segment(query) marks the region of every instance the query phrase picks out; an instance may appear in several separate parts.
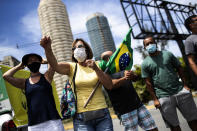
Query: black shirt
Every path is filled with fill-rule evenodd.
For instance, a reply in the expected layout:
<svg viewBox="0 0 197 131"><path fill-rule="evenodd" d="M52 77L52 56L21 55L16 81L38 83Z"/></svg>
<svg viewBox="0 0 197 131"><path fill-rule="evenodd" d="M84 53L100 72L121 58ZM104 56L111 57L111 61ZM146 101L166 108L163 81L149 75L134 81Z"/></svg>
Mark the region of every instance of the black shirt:
<svg viewBox="0 0 197 131"><path fill-rule="evenodd" d="M142 103L134 88L131 80L126 80L128 81L125 81L124 85L121 86L117 88L111 89L113 90L108 90L106 89L108 93L110 99L115 112L118 115L122 115L126 113L130 112L142 106ZM122 72L115 73L111 75L111 78L114 79L118 79L124 76L124 71L120 71Z"/></svg>
<svg viewBox="0 0 197 131"><path fill-rule="evenodd" d="M26 86L25 93L27 101L28 113L28 124L29 126L37 124L50 120L60 119L60 117L57 111L54 98L53 96L52 87L50 83L46 80L43 74L42 74L39 81L37 83L33 84L30 83L28 78L26 81L25 86Z"/></svg>

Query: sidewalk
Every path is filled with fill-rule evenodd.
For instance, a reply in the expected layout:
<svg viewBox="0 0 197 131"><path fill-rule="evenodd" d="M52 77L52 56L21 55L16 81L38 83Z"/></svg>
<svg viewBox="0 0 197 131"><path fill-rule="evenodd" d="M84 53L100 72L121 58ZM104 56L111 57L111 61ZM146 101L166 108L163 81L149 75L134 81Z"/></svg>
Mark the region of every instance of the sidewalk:
<svg viewBox="0 0 197 131"><path fill-rule="evenodd" d="M69 122L65 123L64 124L64 129L67 130L72 129L73 128L73 124L71 119ZM117 119L117 117L114 113L113 109L111 108L109 108L109 109L112 119ZM150 110L155 108L154 105L149 105L151 106L146 106L147 109Z"/></svg>
<svg viewBox="0 0 197 131"><path fill-rule="evenodd" d="M71 119L69 122L65 123L64 122L64 126L65 130L69 130L73 128L73 124ZM112 119L117 119L117 117L114 113L113 109L111 108L109 108L109 109ZM153 105L149 105L145 107L149 110L155 109L155 106ZM193 92L192 93L193 97L197 97L197 91Z"/></svg>

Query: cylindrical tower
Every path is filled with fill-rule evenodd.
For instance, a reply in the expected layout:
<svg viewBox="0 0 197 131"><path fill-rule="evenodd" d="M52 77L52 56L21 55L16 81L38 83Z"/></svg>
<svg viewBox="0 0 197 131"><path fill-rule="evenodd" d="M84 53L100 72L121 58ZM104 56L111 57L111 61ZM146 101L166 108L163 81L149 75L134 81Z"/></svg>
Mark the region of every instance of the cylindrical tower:
<svg viewBox="0 0 197 131"><path fill-rule="evenodd" d="M106 17L101 13L95 13L87 17L86 26L88 33L88 37L89 35L90 42L93 48L93 52L94 54L95 60L100 60L100 55L105 51L115 51L115 46L111 31Z"/></svg>
<svg viewBox="0 0 197 131"><path fill-rule="evenodd" d="M52 49L55 56L58 62L67 61L71 61L71 56L72 52L71 47L73 41L73 37L72 34L69 20L65 5L63 4L61 0L40 0L40 5L39 3L38 11L40 22L42 32L42 36L50 36L52 40ZM62 88L63 88L67 79L67 77L56 73L54 77L54 79L59 97L60 97L62 92Z"/></svg>

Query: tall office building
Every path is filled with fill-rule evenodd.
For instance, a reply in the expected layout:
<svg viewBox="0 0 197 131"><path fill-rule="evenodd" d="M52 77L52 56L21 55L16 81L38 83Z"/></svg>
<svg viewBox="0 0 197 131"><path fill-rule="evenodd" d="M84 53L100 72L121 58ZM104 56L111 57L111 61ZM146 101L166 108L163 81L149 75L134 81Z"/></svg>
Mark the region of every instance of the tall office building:
<svg viewBox="0 0 197 131"><path fill-rule="evenodd" d="M61 0L40 0L40 5L39 3L38 11L40 22L42 32L42 36L50 36L52 40L52 49L55 56L58 62L67 61L71 61L71 57L72 53L71 46L72 46L73 38L72 34L69 20L68 15L66 9L66 7ZM54 79L59 97L60 97L62 92L62 88L63 88L67 79L67 76L58 74L56 73L54 77Z"/></svg>
<svg viewBox="0 0 197 131"><path fill-rule="evenodd" d="M106 17L101 13L95 13L87 17L86 26L88 33L88 37L89 35L90 42L92 46L95 59L96 60L100 60L100 55L105 51L109 51L109 50L114 52L115 50L115 46L111 31Z"/></svg>

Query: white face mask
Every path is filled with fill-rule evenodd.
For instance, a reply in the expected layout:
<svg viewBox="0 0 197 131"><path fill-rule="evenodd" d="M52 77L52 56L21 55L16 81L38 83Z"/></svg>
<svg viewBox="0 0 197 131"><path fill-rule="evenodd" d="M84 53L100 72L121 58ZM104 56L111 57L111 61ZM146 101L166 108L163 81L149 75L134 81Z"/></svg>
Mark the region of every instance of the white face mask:
<svg viewBox="0 0 197 131"><path fill-rule="evenodd" d="M74 51L74 58L79 62L84 62L87 56L85 49L86 48L76 48Z"/></svg>

